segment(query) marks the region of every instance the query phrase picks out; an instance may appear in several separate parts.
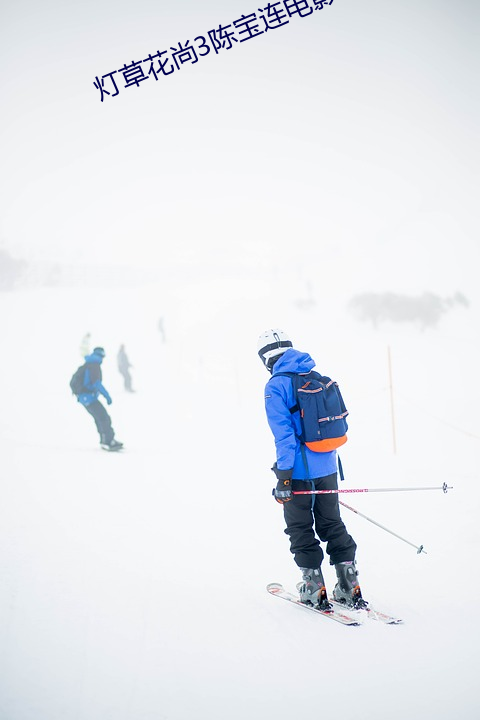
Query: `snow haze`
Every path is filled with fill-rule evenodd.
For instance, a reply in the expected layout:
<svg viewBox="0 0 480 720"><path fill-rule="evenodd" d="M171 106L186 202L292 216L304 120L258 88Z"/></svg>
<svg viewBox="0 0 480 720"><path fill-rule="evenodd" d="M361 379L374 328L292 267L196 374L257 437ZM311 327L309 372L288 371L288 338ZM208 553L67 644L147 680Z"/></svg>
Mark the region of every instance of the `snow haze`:
<svg viewBox="0 0 480 720"><path fill-rule="evenodd" d="M258 9L246 2L88 2L75 6L53 2L2 3L0 37L2 98L0 192L0 334L3 352L0 379L0 720L289 720L300 715L335 717L354 714L358 720L469 720L479 714L477 674L479 576L476 567L479 539L479 348L478 99L473 91L478 73L477 6L474 2L342 0L252 40L207 56L156 83L151 79L101 103L93 79ZM341 453L348 489L454 486L446 495L440 491L347 494L346 503L427 551L425 555L345 508L341 514L357 543L361 588L371 604L405 619L395 628L369 621L360 627L343 627L267 595L266 583L279 582L292 591L300 576L290 554L280 506L272 500L274 443L264 415L263 389L268 377L256 354L256 338L267 327L283 327L298 349L311 353L319 370L338 379L349 410L349 441ZM69 379L81 361L79 346L88 331L93 345L105 346L104 383L114 401L109 411L123 453L102 452L92 419L70 394ZM389 293L409 299L432 293L446 308L437 323L422 329L422 322L359 322L348 307L353 296ZM132 365L134 394L125 393L115 355L123 342ZM396 452L393 441L388 353L392 369ZM324 562L327 589L333 590L335 571ZM459 292L469 306L447 304Z"/></svg>
<svg viewBox="0 0 480 720"><path fill-rule="evenodd" d="M230 281L230 296L222 284L198 283L191 289L164 288L161 302L155 287L117 292L46 289L0 295L6 352L2 372L1 643L1 716L7 720L79 718L238 718L291 717L302 703L316 703L329 715L351 701L359 718L472 718L479 704L475 687L478 628L473 616L480 587L474 559L479 548L476 514L479 500L477 458L479 437L475 373L466 314L444 320L440 330L422 333L416 327L377 332L356 324L344 312L338 343L324 341L335 330L328 322L320 333L317 313L254 294L238 308L238 285ZM440 491L347 495L347 503L428 552L423 554L345 509L342 514L358 545L358 562L364 595L375 605L404 617L405 625L392 628L370 622L359 628L345 628L274 599L265 592L267 582L279 581L292 590L300 577L283 534L282 510L271 498L273 444L263 411L264 371L255 353L255 338L269 316L282 321L302 349L309 349L320 368L338 377L350 408L350 441L342 452L347 488L455 486L446 496ZM123 455L102 453L92 420L69 393L68 379L81 360L77 348L85 329L92 331L92 342L105 344L104 381L114 400L110 409L117 437L127 445ZM392 452L386 343L390 343L395 381L397 455ZM135 394L124 393L114 356L123 341L131 359ZM169 298L171 310L166 316L167 343L163 344L155 321ZM109 303L116 309L106 321L97 311ZM326 581L333 588L334 570L325 565ZM447 381L452 392L439 391Z"/></svg>

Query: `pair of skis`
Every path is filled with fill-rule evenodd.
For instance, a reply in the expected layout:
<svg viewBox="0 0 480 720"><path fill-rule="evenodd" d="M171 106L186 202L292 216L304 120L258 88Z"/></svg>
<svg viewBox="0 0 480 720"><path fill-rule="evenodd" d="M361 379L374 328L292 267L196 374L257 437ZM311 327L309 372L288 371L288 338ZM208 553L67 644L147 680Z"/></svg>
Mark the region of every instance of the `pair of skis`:
<svg viewBox="0 0 480 720"><path fill-rule="evenodd" d="M361 610L356 610L348 608L341 604L329 598L332 608L329 612L322 610L312 605L308 605L300 601L299 597L284 589L282 585L278 583L270 583L267 587L267 591L271 594L293 603L313 612L345 625L357 626L362 624L364 617L388 624L399 624L404 621L399 618L377 610L369 606L365 609Z"/></svg>

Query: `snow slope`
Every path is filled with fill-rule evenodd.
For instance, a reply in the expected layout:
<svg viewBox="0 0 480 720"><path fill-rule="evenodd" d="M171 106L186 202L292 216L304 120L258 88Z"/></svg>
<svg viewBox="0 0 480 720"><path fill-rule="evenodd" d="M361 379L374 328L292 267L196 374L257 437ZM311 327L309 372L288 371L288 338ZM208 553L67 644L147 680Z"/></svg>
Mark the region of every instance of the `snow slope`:
<svg viewBox="0 0 480 720"><path fill-rule="evenodd" d="M358 720L474 718L480 709L476 687L480 580L475 561L478 550L478 400L475 309L445 316L436 332L392 325L377 332L353 321L341 307L321 323L315 309L298 308L292 296L280 303L256 278L239 277L179 283L120 290L39 289L0 295L3 345L1 383L0 716L1 720L204 720L355 716ZM310 351L320 369L338 378L350 409L350 441L342 453L347 488L454 485L451 491L347 495L349 504L416 544L423 543L428 554L417 555L414 549L345 509L342 513L357 544L363 594L374 604L404 616L405 625L392 628L371 622L359 628L345 628L269 597L264 588L270 580L293 589L300 576L289 554L280 507L271 499L273 444L263 413L263 386L267 377L255 353L256 337L266 326L284 326L300 349ZM68 379L80 361L78 346L86 330L107 349L103 379L113 398L111 413L118 438L126 443L125 453L110 455L99 450L92 420L69 394ZM132 362L135 395L124 394L114 355L123 341ZM392 351L398 452L392 452L386 347ZM164 315L168 342L163 344L156 324ZM327 584L333 587L334 571L325 566Z"/></svg>

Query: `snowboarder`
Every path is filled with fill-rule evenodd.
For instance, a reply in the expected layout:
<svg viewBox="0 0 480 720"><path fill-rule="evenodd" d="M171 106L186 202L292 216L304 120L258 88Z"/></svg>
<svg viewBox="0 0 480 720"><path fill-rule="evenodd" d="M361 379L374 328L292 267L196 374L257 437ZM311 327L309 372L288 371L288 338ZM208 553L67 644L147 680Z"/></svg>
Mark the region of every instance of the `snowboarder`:
<svg viewBox="0 0 480 720"><path fill-rule="evenodd" d="M257 347L259 355L267 369L272 375L265 388L265 403L267 419L275 440L277 458L272 468L277 478L277 484L272 493L277 501L283 505L286 526L285 533L290 537L290 550L302 573L303 582L298 585L301 601L325 609L330 608L321 567L324 554L319 541L326 542L326 551L336 571L337 583L333 591L333 598L349 607L365 607L357 577L355 558L356 545L341 519L337 494L311 495L292 495L293 491L337 489L337 465L336 450L317 452L309 449L299 438L301 434L300 411L295 408L296 400L291 377L278 374L284 373L307 374L314 368L315 364L309 354L294 349L291 341L281 329L266 330L259 338Z"/></svg>
<svg viewBox="0 0 480 720"><path fill-rule="evenodd" d="M101 365L105 355L105 350L101 347L95 347L92 353L86 356L85 360L83 380L83 386L77 396L77 400L93 417L99 434L101 447L106 450L113 451L121 449L124 445L115 439L110 416L103 405L98 398L100 394L104 397L108 405L111 405L112 399L102 383L102 376Z"/></svg>
<svg viewBox="0 0 480 720"><path fill-rule="evenodd" d="M122 376L124 380L124 386L126 391L130 392L134 392L132 388L132 382L131 375L128 368L132 367L129 361L128 357L126 353L124 344L122 344L119 349L117 356L117 364L119 371Z"/></svg>
<svg viewBox="0 0 480 720"><path fill-rule="evenodd" d="M91 335L88 331L82 339L80 346L80 354L82 358L84 358L89 354L90 350L90 343Z"/></svg>

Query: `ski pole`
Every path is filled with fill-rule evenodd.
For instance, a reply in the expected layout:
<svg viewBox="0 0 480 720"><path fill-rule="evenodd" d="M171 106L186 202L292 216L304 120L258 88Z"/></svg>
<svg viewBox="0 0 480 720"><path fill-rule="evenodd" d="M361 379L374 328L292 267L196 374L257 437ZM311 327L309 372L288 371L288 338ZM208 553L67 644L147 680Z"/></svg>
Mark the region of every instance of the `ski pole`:
<svg viewBox="0 0 480 720"><path fill-rule="evenodd" d="M445 494L449 489L453 489L453 486L449 486L445 482L442 486L432 487L402 488L365 488L359 489L355 488L349 489L337 489L298 491L293 491L292 495L303 495L326 494L349 493L385 492L421 491L430 490L442 490Z"/></svg>
<svg viewBox="0 0 480 720"><path fill-rule="evenodd" d="M416 548L418 554L422 553L427 554L425 550L423 549L423 545L417 546L413 543L407 540L365 515L348 505L341 501L339 501L339 504L345 507L373 524L377 526L401 540L410 545Z"/></svg>

